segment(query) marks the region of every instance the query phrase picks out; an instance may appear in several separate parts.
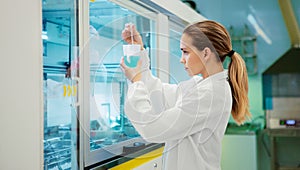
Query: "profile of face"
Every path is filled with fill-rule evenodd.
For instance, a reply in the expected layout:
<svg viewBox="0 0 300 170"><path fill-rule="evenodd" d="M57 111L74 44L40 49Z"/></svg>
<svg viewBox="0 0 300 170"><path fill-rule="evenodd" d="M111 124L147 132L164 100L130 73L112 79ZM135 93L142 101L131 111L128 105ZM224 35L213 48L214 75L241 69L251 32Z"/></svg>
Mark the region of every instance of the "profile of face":
<svg viewBox="0 0 300 170"><path fill-rule="evenodd" d="M187 72L189 76L192 76L197 75L203 73L203 72L205 68L205 63L204 65L205 60L203 56L204 56L204 50L202 51L197 50L192 44L192 38L189 36L185 34L183 34L180 41L180 48L182 52L182 55L180 61L184 66L184 68Z"/></svg>

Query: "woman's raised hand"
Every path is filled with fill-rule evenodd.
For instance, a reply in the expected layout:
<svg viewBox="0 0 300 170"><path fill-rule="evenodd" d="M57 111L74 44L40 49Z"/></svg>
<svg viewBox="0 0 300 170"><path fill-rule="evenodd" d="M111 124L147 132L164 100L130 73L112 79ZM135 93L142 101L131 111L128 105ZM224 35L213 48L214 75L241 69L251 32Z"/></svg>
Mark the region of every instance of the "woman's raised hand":
<svg viewBox="0 0 300 170"><path fill-rule="evenodd" d="M128 43L129 44L136 44L141 45L141 51L143 48L143 43L142 38L139 33L136 29L135 25L131 23L127 23L126 25L125 23L125 27L122 32L122 39Z"/></svg>

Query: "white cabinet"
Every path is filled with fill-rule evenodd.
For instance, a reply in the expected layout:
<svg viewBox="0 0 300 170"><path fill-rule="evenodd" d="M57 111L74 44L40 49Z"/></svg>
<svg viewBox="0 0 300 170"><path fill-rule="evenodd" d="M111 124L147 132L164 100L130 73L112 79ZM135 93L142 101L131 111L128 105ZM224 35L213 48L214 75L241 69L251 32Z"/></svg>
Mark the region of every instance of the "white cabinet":
<svg viewBox="0 0 300 170"><path fill-rule="evenodd" d="M229 135L225 135L222 142L222 150L221 169L224 170L257 170L257 147L256 136L255 134L247 135L238 135L233 134Z"/></svg>
<svg viewBox="0 0 300 170"><path fill-rule="evenodd" d="M156 158L151 160L151 161L145 163L133 169L134 170L162 170L162 156L160 156Z"/></svg>

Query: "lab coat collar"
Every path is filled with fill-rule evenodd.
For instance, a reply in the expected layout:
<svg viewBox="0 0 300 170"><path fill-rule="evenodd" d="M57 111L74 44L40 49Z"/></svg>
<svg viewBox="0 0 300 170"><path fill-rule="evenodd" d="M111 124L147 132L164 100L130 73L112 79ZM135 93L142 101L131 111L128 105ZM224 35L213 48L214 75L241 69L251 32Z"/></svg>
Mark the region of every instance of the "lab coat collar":
<svg viewBox="0 0 300 170"><path fill-rule="evenodd" d="M228 76L228 71L229 70L225 69L223 71L212 75L207 78L218 80L223 79L225 78L225 80Z"/></svg>
<svg viewBox="0 0 300 170"><path fill-rule="evenodd" d="M225 79L223 78L227 79L228 77L228 70L226 69L222 70L224 71L211 75L208 77L204 79L203 78L201 74L197 75L194 75L192 78L197 81L198 79L198 81L209 79L207 80L211 79L216 80Z"/></svg>

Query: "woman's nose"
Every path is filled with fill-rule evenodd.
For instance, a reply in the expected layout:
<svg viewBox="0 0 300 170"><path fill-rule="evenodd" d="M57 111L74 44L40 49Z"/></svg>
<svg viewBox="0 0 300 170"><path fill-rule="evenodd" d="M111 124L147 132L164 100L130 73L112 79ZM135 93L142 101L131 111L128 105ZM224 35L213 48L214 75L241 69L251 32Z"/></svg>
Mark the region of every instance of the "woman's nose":
<svg viewBox="0 0 300 170"><path fill-rule="evenodd" d="M185 62L185 61L184 57L181 57L180 59L180 63L184 64Z"/></svg>

